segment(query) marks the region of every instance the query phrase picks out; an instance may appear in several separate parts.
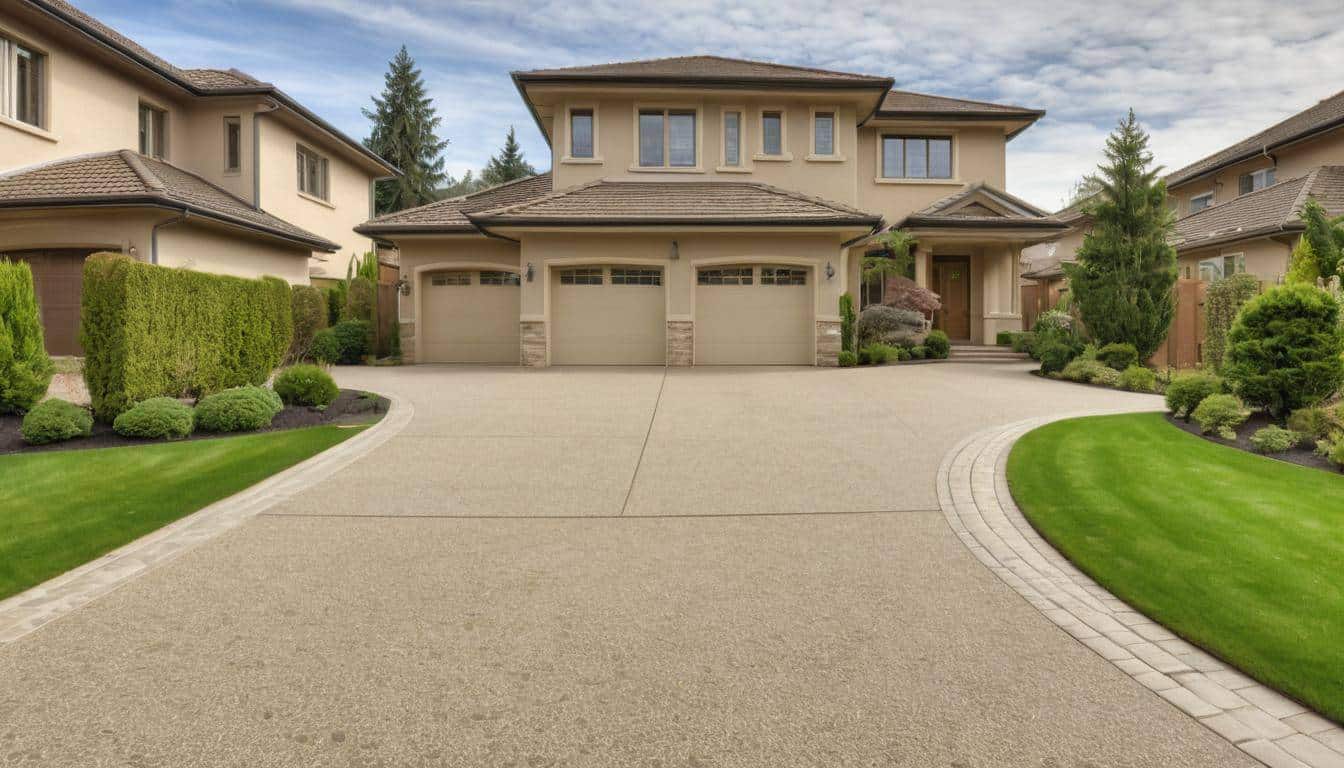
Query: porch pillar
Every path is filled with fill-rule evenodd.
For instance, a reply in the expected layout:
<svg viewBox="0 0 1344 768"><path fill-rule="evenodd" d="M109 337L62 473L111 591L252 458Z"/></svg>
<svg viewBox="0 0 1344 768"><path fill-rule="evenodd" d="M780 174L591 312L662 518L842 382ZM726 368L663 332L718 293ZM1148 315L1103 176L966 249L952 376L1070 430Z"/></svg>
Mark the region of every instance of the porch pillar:
<svg viewBox="0 0 1344 768"><path fill-rule="evenodd" d="M929 276L930 251L928 247L924 246L916 246L914 253L915 279L918 286L928 289L930 277Z"/></svg>
<svg viewBox="0 0 1344 768"><path fill-rule="evenodd" d="M999 332L1021 330L1021 316L1017 298L1017 282L1020 254L1020 245L1015 244L998 248L987 248L984 255L982 272L983 330L984 343L991 345Z"/></svg>

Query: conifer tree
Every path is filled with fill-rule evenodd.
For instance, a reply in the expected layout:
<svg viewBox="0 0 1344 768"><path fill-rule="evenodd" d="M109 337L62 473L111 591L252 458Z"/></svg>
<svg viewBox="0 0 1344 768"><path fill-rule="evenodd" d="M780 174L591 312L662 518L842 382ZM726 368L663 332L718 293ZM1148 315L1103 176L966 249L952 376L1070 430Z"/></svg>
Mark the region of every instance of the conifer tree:
<svg viewBox="0 0 1344 768"><path fill-rule="evenodd" d="M449 141L439 139L436 132L441 122L431 99L427 96L421 73L403 45L389 65L382 94L373 98L373 109L364 109L362 114L373 122L372 132L364 145L403 171L401 177L378 182L375 189L375 211L382 214L425 204L437 200L435 190L447 180L441 154Z"/></svg>
<svg viewBox="0 0 1344 768"><path fill-rule="evenodd" d="M480 177L487 186L494 186L537 174L535 168L524 159L521 149L517 141L514 128L511 126L500 154L492 157L483 170Z"/></svg>

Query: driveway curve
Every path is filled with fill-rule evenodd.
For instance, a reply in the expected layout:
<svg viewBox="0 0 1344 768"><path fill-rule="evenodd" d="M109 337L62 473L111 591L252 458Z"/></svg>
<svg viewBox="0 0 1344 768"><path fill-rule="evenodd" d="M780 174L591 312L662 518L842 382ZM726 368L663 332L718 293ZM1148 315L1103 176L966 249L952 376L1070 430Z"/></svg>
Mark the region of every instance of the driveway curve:
<svg viewBox="0 0 1344 768"><path fill-rule="evenodd" d="M1255 762L1056 627L975 559L943 520L935 480L944 454L983 428L1061 412L1151 410L1158 399L1034 379L1022 367L940 364L869 369L519 369L435 367L340 370L341 385L394 393L414 404L415 417L403 431L332 479L0 649L0 765L568 765L1249 766Z"/></svg>

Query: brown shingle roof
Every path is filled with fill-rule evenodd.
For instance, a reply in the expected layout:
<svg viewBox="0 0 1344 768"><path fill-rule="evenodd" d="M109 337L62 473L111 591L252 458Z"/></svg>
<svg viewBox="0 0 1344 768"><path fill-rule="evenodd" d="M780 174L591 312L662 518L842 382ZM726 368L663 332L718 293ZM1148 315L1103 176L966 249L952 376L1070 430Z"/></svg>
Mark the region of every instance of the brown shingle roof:
<svg viewBox="0 0 1344 768"><path fill-rule="evenodd" d="M380 216L357 227L356 232L367 235L418 232L478 232L465 213L501 207L544 196L552 192L552 181L550 171L466 195L448 199Z"/></svg>
<svg viewBox="0 0 1344 768"><path fill-rule="evenodd" d="M0 175L0 208L76 207L86 205L144 205L187 210L196 215L231 224L327 252L338 251L338 245L269 214L255 209L242 200L200 177L164 162L151 159L126 150L70 158Z"/></svg>
<svg viewBox="0 0 1344 768"><path fill-rule="evenodd" d="M1176 186L1229 165L1249 159L1265 151L1272 151L1275 147L1301 139L1323 130L1344 126L1344 91L1324 99L1311 107L1287 118L1258 133L1173 172L1166 177L1167 186Z"/></svg>
<svg viewBox="0 0 1344 768"><path fill-rule="evenodd" d="M186 69L181 71L186 79L198 88L205 91L255 88L269 88L273 86L236 69Z"/></svg>
<svg viewBox="0 0 1344 768"><path fill-rule="evenodd" d="M743 182L660 182L602 180L593 182L515 205L468 214L468 218L479 226L571 225L576 226L629 225L758 225L809 226L840 225L873 226L880 222L880 216L863 212L843 204L808 196L759 183Z"/></svg>
<svg viewBox="0 0 1344 768"><path fill-rule="evenodd" d="M975 183L964 187L905 217L889 228L896 229L910 227L930 227L1064 230L1067 226L1040 209L1021 199L983 183ZM991 203L1011 211L1007 216L971 199L978 196L988 199Z"/></svg>
<svg viewBox="0 0 1344 768"><path fill-rule="evenodd" d="M1303 176L1279 182L1268 187L1201 210L1177 220L1172 242L1180 252L1281 232L1294 232L1304 229L1299 215L1308 199L1316 199L1331 216L1344 215L1344 166L1321 166Z"/></svg>
<svg viewBox="0 0 1344 768"><path fill-rule="evenodd" d="M1032 109L1024 107L940 96L906 91L892 90L887 93L878 109L878 116L932 115L949 116L1002 117L1015 117L1027 119L1038 119L1046 113L1042 110Z"/></svg>
<svg viewBox="0 0 1344 768"><path fill-rule="evenodd" d="M802 67L708 55L696 55L665 58L514 72L515 79L522 81L656 81L678 81L682 80L796 84L889 87L890 78L807 67Z"/></svg>

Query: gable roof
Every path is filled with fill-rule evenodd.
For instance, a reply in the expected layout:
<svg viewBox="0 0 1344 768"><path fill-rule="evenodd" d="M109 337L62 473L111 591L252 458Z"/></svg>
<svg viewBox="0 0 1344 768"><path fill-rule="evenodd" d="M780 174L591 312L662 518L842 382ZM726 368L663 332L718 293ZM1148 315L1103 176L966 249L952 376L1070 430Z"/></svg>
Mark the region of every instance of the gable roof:
<svg viewBox="0 0 1344 768"><path fill-rule="evenodd" d="M1344 214L1344 166L1321 166L1305 174L1206 208L1177 220L1172 242L1179 253L1214 245L1270 235L1282 232L1298 232L1306 228L1299 216L1308 199L1316 199L1332 217Z"/></svg>
<svg viewBox="0 0 1344 768"><path fill-rule="evenodd" d="M142 156L128 149L68 158L0 175L0 209L99 206L146 206L185 211L200 217L235 226L325 252L338 252L338 245L251 206L241 199L196 175L164 162Z"/></svg>
<svg viewBox="0 0 1344 768"><path fill-rule="evenodd" d="M182 69L157 56L129 38L80 10L66 0L21 0L37 11L66 25L195 96L230 96L253 95L270 97L353 150L392 174L400 174L398 169L356 140L348 136L272 84L261 81L235 69Z"/></svg>
<svg viewBox="0 0 1344 768"><path fill-rule="evenodd" d="M1247 160L1261 154L1325 131L1344 126L1344 90L1251 136L1167 175L1166 182L1169 187L1185 183L1233 164Z"/></svg>
<svg viewBox="0 0 1344 768"><path fill-rule="evenodd" d="M1020 198L983 183L969 184L909 215L890 227L896 229L909 227L1065 230L1067 226L1044 211Z"/></svg>
<svg viewBox="0 0 1344 768"><path fill-rule="evenodd" d="M465 214L469 212L502 207L544 196L552 192L552 178L550 171L506 183L470 194L438 201L417 207L382 215L358 226L354 231L366 235L431 233L475 233L480 232Z"/></svg>
<svg viewBox="0 0 1344 768"><path fill-rule="evenodd" d="M891 79L887 77L795 66L709 55L694 55L665 58L513 72L514 80L523 81L671 83L692 81L706 83L807 86L890 87Z"/></svg>
<svg viewBox="0 0 1344 768"><path fill-rule="evenodd" d="M838 203L754 182L702 182L599 180L516 204L467 214L469 219L478 226L658 226L662 225L785 226L877 226L882 217Z"/></svg>

